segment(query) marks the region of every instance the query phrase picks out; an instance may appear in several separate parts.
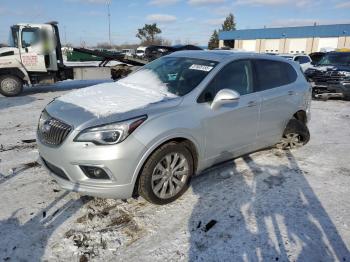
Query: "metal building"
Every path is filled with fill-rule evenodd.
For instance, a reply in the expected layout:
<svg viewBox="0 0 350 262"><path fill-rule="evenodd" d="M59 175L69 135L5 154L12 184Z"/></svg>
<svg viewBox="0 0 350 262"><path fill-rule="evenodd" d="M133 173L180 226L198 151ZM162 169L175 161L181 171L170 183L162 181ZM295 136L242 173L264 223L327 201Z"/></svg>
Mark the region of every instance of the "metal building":
<svg viewBox="0 0 350 262"><path fill-rule="evenodd" d="M320 25L296 27L273 28L253 29L229 31L221 31L219 34L219 47L227 46L245 50L263 53L304 53L308 54L314 52L321 51L324 49L350 48L350 24L337 24L333 25Z"/></svg>

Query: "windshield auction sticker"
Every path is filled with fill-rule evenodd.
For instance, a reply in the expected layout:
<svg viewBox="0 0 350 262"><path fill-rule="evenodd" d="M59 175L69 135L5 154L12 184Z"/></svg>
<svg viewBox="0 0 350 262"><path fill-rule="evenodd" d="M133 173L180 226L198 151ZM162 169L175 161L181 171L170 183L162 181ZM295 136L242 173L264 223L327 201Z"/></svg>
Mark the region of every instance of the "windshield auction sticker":
<svg viewBox="0 0 350 262"><path fill-rule="evenodd" d="M207 66L195 64L194 64L190 66L189 69L196 70L204 71L208 72L212 70L214 68L211 66Z"/></svg>

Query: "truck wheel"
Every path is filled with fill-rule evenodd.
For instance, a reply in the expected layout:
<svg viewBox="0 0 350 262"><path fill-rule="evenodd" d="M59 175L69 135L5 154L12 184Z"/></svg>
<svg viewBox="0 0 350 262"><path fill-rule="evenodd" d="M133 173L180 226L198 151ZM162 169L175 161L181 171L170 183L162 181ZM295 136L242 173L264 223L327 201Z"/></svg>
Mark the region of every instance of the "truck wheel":
<svg viewBox="0 0 350 262"><path fill-rule="evenodd" d="M282 149L292 149L300 147L306 144L307 144L310 139L310 135L307 125L302 122L294 118L289 121L289 122L286 127L281 140L276 146L277 148Z"/></svg>
<svg viewBox="0 0 350 262"><path fill-rule="evenodd" d="M194 171L193 157L190 151L181 143L172 142L162 146L155 151L147 161L142 170L139 180L138 187L138 191L140 195L153 204L162 205L172 202L178 198L188 189L191 177Z"/></svg>
<svg viewBox="0 0 350 262"><path fill-rule="evenodd" d="M15 96L21 93L23 89L23 83L19 77L12 75L3 75L1 76L0 77L0 93L3 95L8 97Z"/></svg>

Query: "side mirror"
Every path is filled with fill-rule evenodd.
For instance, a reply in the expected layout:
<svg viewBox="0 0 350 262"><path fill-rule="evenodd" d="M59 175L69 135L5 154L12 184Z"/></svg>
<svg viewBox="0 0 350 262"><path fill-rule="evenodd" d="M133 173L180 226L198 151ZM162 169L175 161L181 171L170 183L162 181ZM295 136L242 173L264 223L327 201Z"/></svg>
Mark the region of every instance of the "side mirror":
<svg viewBox="0 0 350 262"><path fill-rule="evenodd" d="M216 95L211 105L211 108L214 110L218 109L221 106L225 104L236 102L239 100L240 96L241 95L237 92L233 90L229 89L221 89Z"/></svg>

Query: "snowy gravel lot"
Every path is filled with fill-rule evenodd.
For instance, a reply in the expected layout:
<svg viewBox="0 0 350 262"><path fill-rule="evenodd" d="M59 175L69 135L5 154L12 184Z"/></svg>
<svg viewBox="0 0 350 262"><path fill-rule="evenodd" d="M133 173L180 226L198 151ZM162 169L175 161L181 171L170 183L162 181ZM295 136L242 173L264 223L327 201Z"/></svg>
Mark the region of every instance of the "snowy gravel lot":
<svg viewBox="0 0 350 262"><path fill-rule="evenodd" d="M193 179L191 189L177 201L167 206L154 206L141 199L124 202L120 200L107 200L81 196L61 190L44 169L36 164L37 154L36 145L30 140L35 138L35 131L38 118L43 107L54 98L74 89L94 84L98 82L68 81L49 87L39 87L26 90L23 96L12 98L0 97L0 260L6 261L149 261L350 261L350 103L341 101L312 101L312 120L310 124L311 140L304 148L290 152L273 149L261 151L226 163L211 169Z"/></svg>

